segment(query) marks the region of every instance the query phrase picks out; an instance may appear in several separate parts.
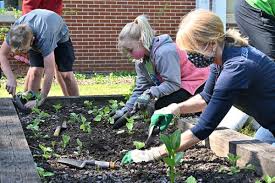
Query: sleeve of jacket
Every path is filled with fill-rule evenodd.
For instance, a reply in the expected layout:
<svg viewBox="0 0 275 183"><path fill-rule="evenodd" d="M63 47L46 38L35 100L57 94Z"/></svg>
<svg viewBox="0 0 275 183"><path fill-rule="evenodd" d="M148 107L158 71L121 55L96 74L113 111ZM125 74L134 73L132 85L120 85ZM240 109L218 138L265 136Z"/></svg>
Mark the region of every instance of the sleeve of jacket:
<svg viewBox="0 0 275 183"><path fill-rule="evenodd" d="M162 83L158 86L152 86L150 89L151 94L156 97L159 98L170 94L180 89L181 83L181 76L180 59L176 49L176 47L166 46L165 45L157 49L155 56L154 61L156 72L160 75L162 79Z"/></svg>
<svg viewBox="0 0 275 183"><path fill-rule="evenodd" d="M128 101L127 101L125 106L129 109L131 110L133 108L134 104L137 99L145 90L149 89L152 85L152 83L146 79L145 74L144 65L142 63L138 62L136 62L135 65L136 74L137 74L136 78L136 82L135 87L131 96Z"/></svg>

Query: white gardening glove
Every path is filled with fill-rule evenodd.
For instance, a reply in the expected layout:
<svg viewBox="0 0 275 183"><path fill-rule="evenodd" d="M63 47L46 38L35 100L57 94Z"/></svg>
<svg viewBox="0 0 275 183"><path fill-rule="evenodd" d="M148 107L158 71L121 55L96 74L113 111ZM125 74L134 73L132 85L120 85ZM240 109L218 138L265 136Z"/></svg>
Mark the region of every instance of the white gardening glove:
<svg viewBox="0 0 275 183"><path fill-rule="evenodd" d="M121 163L124 164L129 164L133 162L138 163L143 162L147 162L155 160L158 160L161 156L160 152L159 151L159 147L154 147L148 150L133 150L126 153L123 158Z"/></svg>

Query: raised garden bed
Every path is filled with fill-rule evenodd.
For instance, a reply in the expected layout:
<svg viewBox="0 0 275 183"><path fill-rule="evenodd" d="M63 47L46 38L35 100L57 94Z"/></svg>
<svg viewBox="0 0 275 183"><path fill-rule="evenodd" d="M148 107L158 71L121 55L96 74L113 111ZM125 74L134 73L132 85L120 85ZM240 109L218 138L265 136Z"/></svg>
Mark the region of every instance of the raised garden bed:
<svg viewBox="0 0 275 183"><path fill-rule="evenodd" d="M38 119L39 113L26 115L19 113L19 115L27 140L37 166L42 168L47 172L53 172L53 176L44 172L45 177L42 179L48 182L144 182L169 182L166 172L167 167L163 161L157 161L148 163L134 164L125 166L121 166L115 170L101 169L91 166L83 169L76 169L56 162L58 155L78 159L92 159L117 162L118 166L126 150L134 149L133 141L145 141L147 137L147 132L149 124L140 120L135 123L132 133L128 133L127 128L123 128L124 133L118 133L118 130L113 130L111 125L106 119L99 122L92 121L90 124L91 129L90 133L84 132L80 128L81 123L75 122L69 122L70 118L70 113L83 114L89 123L91 118L95 119L95 117L88 113L87 107L83 104L85 100L94 101L93 106L103 107L109 105L108 100L114 97L70 98L66 98L59 97L50 99L41 109L50 115L40 122L38 131L31 130L30 124L34 124L33 120ZM222 166L229 169L230 165L226 159L218 157L209 149L200 144L185 152L183 161L177 168L178 173L177 182L183 182L190 176L195 177L198 182L220 182L224 183L229 182L254 182L259 178L254 171L247 171L243 170L233 175L229 175L228 172L224 173L220 172ZM61 121L67 121L67 129L61 132L61 135L57 137L53 136L56 127ZM65 148L62 142L62 137L70 137L70 141ZM52 105L59 104L63 106L57 113ZM176 125L172 125L165 133L170 133L176 129ZM159 139L157 136L152 143L152 146L159 145ZM53 151L47 151L43 154L42 147L50 147ZM79 142L77 144L77 139L81 141L83 145L81 152ZM123 99L121 97L113 99Z"/></svg>

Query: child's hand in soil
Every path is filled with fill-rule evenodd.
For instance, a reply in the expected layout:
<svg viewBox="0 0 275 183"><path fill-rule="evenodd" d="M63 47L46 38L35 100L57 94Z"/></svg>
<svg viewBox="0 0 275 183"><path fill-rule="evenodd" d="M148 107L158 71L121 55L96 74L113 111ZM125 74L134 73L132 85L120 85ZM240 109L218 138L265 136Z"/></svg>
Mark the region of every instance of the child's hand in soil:
<svg viewBox="0 0 275 183"><path fill-rule="evenodd" d="M154 112L154 113L151 118L150 128L152 126L158 126L160 127L160 131L164 131L168 126L172 120L174 116L174 115L178 115L180 113L180 109L177 104L173 103L168 106Z"/></svg>
<svg viewBox="0 0 275 183"><path fill-rule="evenodd" d="M133 163L147 162L159 159L161 156L160 152L158 147L155 147L148 150L134 150L127 152L125 156L123 158L121 163L124 164L129 164L135 162Z"/></svg>

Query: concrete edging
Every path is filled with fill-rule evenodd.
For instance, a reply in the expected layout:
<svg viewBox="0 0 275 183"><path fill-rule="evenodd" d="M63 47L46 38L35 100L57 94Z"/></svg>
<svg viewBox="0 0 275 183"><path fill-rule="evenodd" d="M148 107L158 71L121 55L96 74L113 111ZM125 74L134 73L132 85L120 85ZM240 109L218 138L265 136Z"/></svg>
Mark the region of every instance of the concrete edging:
<svg viewBox="0 0 275 183"><path fill-rule="evenodd" d="M238 166L243 167L248 164L255 165L257 174L262 176L266 174L270 176L275 176L275 148L269 144L257 140L233 130L222 127L215 130L207 139L202 142L207 147L208 147L218 156L223 157L227 157L227 154L230 153L241 156L238 162ZM182 119L178 120L178 127L184 131L189 129L194 126L190 121Z"/></svg>

